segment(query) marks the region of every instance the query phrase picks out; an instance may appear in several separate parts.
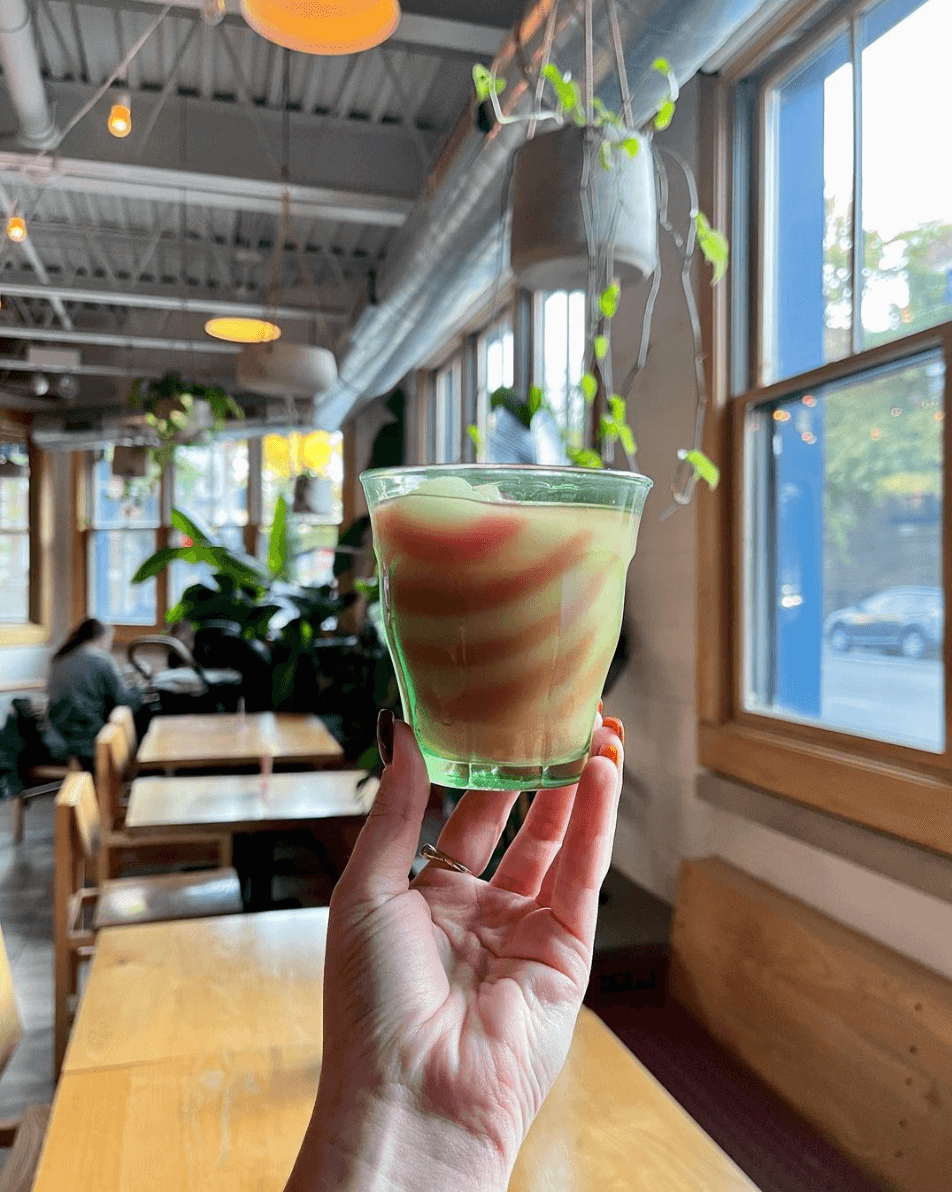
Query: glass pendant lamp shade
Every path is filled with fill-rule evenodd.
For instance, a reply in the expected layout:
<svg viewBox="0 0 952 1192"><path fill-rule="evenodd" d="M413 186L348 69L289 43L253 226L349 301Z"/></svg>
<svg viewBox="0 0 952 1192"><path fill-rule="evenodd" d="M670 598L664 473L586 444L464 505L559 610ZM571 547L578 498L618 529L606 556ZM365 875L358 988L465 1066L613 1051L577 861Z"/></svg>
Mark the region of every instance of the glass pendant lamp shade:
<svg viewBox="0 0 952 1192"><path fill-rule="evenodd" d="M392 35L399 24L401 12L398 0L241 0L241 11L247 23L262 37L278 45L300 52L319 55L344 55L364 51L382 43Z"/></svg>

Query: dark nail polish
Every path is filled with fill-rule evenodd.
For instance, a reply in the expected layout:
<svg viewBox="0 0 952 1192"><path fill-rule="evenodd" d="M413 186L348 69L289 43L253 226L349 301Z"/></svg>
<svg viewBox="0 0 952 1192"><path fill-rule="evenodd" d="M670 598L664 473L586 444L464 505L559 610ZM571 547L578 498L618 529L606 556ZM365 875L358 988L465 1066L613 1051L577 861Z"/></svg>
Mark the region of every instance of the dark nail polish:
<svg viewBox="0 0 952 1192"><path fill-rule="evenodd" d="M381 709L378 716L377 727L377 739L379 753L384 765L388 766L392 763L393 757L394 727L394 712L389 709Z"/></svg>

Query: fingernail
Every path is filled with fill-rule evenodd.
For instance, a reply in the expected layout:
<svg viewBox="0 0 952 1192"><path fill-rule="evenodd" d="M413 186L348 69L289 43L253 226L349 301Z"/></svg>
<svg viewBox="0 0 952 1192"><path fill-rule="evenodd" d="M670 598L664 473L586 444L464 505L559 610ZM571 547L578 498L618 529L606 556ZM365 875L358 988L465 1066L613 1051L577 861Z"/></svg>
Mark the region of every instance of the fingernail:
<svg viewBox="0 0 952 1192"><path fill-rule="evenodd" d="M619 751L613 744L605 744L599 751L599 756L607 757L615 764L617 765L619 760Z"/></svg>
<svg viewBox="0 0 952 1192"><path fill-rule="evenodd" d="M625 732L624 727L621 721L614 717L606 717L603 722L603 727L606 727L617 734L623 745L625 741Z"/></svg>
<svg viewBox="0 0 952 1192"><path fill-rule="evenodd" d="M603 714L603 701L599 699L598 708L597 710L599 715Z"/></svg>
<svg viewBox="0 0 952 1192"><path fill-rule="evenodd" d="M379 711L377 725L377 735L378 751L385 767L391 765L393 758L394 728L394 714L392 710L384 708Z"/></svg>

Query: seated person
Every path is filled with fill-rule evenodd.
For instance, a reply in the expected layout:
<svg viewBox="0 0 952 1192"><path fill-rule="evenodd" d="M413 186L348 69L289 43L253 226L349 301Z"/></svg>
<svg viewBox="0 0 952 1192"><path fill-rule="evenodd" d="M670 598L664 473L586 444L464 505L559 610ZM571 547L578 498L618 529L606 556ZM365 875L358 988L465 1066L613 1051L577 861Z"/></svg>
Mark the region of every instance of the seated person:
<svg viewBox="0 0 952 1192"><path fill-rule="evenodd" d="M77 757L86 769L93 770L95 738L106 723L113 708L123 703L136 711L141 707L142 695L137 689L123 684L118 665L110 654L114 630L95 618L87 618L76 627L53 657L48 682L49 705L48 714L50 725L64 738L70 754Z"/></svg>

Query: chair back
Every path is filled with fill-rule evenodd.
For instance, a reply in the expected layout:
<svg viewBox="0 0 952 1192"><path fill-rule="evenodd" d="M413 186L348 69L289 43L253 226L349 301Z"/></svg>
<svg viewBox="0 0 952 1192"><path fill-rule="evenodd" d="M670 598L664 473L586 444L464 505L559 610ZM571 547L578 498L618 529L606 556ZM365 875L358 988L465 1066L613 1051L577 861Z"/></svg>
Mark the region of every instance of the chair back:
<svg viewBox="0 0 952 1192"><path fill-rule="evenodd" d="M133 712L129 706L123 705L117 705L109 715L108 722L117 725L123 733L131 757L135 756L138 746L138 740Z"/></svg>
<svg viewBox="0 0 952 1192"><path fill-rule="evenodd" d="M122 820L122 790L131 766L131 755L126 736L121 727L114 723L107 723L96 737L95 748L95 788L99 803L101 819L107 831L113 830Z"/></svg>
<svg viewBox="0 0 952 1192"><path fill-rule="evenodd" d="M4 1071L23 1034L23 1027L13 989L12 975L1 929L0 927L0 1074Z"/></svg>

